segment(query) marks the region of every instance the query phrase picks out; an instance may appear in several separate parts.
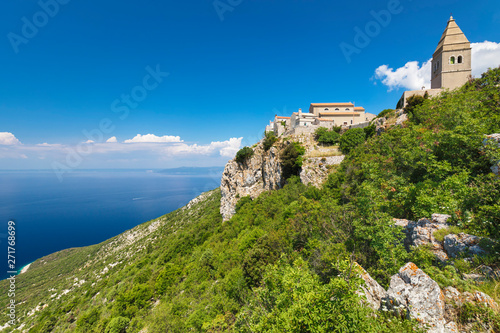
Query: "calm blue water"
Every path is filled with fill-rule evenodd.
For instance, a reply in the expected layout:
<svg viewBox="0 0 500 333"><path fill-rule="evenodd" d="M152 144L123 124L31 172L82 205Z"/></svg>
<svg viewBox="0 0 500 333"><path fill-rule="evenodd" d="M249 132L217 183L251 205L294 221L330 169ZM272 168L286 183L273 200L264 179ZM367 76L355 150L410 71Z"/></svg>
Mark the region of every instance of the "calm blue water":
<svg viewBox="0 0 500 333"><path fill-rule="evenodd" d="M7 222L13 219L16 223L16 270L45 255L67 248L84 246L99 243L137 225L165 214L183 206L198 194L217 187L220 183L220 175L170 175L151 172L145 171L82 171L66 174L61 183L51 171L29 172L0 172L0 248L5 254L0 256L0 279L7 278Z"/></svg>

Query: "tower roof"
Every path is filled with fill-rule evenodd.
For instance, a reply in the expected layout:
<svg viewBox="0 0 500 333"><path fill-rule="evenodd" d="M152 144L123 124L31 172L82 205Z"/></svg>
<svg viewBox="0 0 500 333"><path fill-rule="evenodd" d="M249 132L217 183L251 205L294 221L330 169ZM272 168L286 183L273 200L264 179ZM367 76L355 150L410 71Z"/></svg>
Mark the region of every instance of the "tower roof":
<svg viewBox="0 0 500 333"><path fill-rule="evenodd" d="M435 51L435 54L441 51L455 50L464 49L470 48L470 43L463 32L458 26L452 16L451 16Z"/></svg>

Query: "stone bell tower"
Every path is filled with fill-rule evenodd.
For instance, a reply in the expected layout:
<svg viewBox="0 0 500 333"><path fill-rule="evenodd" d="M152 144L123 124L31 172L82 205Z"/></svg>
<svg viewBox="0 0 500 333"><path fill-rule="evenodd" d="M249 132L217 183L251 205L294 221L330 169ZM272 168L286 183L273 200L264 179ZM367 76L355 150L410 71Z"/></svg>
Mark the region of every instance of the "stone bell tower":
<svg viewBox="0 0 500 333"><path fill-rule="evenodd" d="M467 82L471 75L471 48L470 43L463 32L458 26L453 18L454 17L450 17L446 28L433 55L431 74L431 89L446 88L452 90L461 86Z"/></svg>

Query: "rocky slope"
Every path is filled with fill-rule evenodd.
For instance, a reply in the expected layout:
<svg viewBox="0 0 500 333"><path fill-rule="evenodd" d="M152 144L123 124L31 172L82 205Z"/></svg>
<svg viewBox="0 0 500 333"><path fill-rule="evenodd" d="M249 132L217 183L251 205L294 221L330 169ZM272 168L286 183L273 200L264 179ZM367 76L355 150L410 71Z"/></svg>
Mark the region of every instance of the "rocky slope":
<svg viewBox="0 0 500 333"><path fill-rule="evenodd" d="M224 220L227 220L235 214L235 209L237 201L243 197L249 196L253 199L259 196L262 192L281 188L284 183L279 157L278 147L272 147L269 151L265 152L260 142L254 149L254 155L249 159L243 163L239 163L234 159L228 162L223 173L221 181L221 191L222 195L220 212Z"/></svg>
<svg viewBox="0 0 500 333"><path fill-rule="evenodd" d="M359 291L366 299L368 305L375 310L386 311L391 311L401 316L417 319L429 333L447 333L468 331L467 328L459 328L456 322L459 308L466 303L478 304L486 308L498 310L498 304L488 295L480 291L462 292L451 286L446 287L442 290L436 281L431 278L413 263L409 262L403 267L391 278L389 288L385 291L361 266L357 265L359 275L365 283ZM395 220L395 225L402 227L406 235L405 244L409 252L413 247L426 246L432 251L438 260L444 263L451 257L474 255L487 253L479 245L481 238L476 236L463 234L447 234L441 243L433 236L436 231L449 228L447 221L450 217L449 215L433 214L431 219L423 218L417 222L405 220ZM494 278L499 274L487 266L483 266L482 274L477 274L476 281L484 281L490 278Z"/></svg>
<svg viewBox="0 0 500 333"><path fill-rule="evenodd" d="M280 155L283 149L292 142L299 142L305 147L306 151L302 168L300 174L301 181L305 184L310 184L318 187L325 181L333 166L341 163L344 158L335 147L320 147L314 139L313 134L301 134L279 139L268 151L264 151L263 140L253 147L254 155L241 164L234 159L228 162L223 173L220 186L222 195L220 211L224 221L229 220L235 213L235 208L239 199L248 196L253 199L266 191L282 188L285 182L281 166Z"/></svg>
<svg viewBox="0 0 500 333"><path fill-rule="evenodd" d="M117 288L122 285L126 279L135 279L137 272L134 267L156 252L163 253L162 240L168 238L170 243L175 242L175 237L208 212L210 206L217 207L220 200L219 189L201 194L186 206L166 215L140 225L117 236L98 244L86 247L66 249L41 258L32 263L27 271L16 277L16 318L13 325L5 310L0 319L0 331L11 332L82 332L82 328L77 330L77 318L84 316L86 306L93 306L102 309L116 301L111 299ZM0 306L5 309L10 301L7 293L0 293ZM9 281L4 280L0 282L0 289L7 290ZM36 325L48 317L50 324L42 325L45 330ZM75 308L77 299L85 299L82 304ZM154 303L160 300L150 299ZM152 269L151 264L148 270Z"/></svg>

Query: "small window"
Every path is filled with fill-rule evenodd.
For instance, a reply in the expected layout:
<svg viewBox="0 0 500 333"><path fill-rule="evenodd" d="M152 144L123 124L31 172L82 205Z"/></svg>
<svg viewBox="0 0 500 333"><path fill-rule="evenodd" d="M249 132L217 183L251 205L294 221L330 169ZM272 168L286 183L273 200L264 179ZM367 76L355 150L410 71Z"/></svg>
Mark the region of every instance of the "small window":
<svg viewBox="0 0 500 333"><path fill-rule="evenodd" d="M461 63L463 63L463 57L462 56L458 56L457 62L460 64Z"/></svg>
<svg viewBox="0 0 500 333"><path fill-rule="evenodd" d="M349 108L346 108L345 111L349 111Z"/></svg>
<svg viewBox="0 0 500 333"><path fill-rule="evenodd" d="M437 69L439 69L439 68L440 63L438 59L437 64Z"/></svg>
<svg viewBox="0 0 500 333"><path fill-rule="evenodd" d="M352 123L350 124L353 124L353 120L349 121Z"/></svg>
<svg viewBox="0 0 500 333"><path fill-rule="evenodd" d="M335 111L340 111L339 108L336 108Z"/></svg>
<svg viewBox="0 0 500 333"><path fill-rule="evenodd" d="M455 57L453 56L451 57L450 58L450 64L455 64Z"/></svg>
<svg viewBox="0 0 500 333"><path fill-rule="evenodd" d="M344 125L347 125L349 123L345 122L344 121Z"/></svg>
<svg viewBox="0 0 500 333"><path fill-rule="evenodd" d="M329 109L327 108L325 108L324 111L329 111Z"/></svg>

